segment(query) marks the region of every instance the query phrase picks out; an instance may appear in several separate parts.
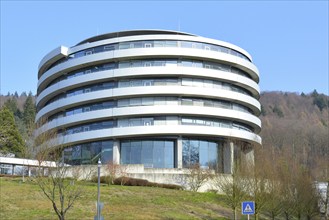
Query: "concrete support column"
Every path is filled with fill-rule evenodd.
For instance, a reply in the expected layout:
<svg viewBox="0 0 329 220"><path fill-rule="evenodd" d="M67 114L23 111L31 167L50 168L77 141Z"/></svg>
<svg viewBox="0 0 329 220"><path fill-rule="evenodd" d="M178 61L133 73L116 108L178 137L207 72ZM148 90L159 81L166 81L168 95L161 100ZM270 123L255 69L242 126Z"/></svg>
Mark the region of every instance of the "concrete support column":
<svg viewBox="0 0 329 220"><path fill-rule="evenodd" d="M183 148L182 137L178 137L177 139L176 146L176 156L175 160L176 160L175 162L177 166L177 168L183 168L182 152Z"/></svg>
<svg viewBox="0 0 329 220"><path fill-rule="evenodd" d="M113 143L113 163L116 164L120 164L120 142L119 140L115 140Z"/></svg>
<svg viewBox="0 0 329 220"><path fill-rule="evenodd" d="M223 165L224 165L223 169L224 173L231 174L233 173L234 163L234 143L230 141L225 144L224 143L223 156Z"/></svg>
<svg viewBox="0 0 329 220"><path fill-rule="evenodd" d="M244 158L245 156L244 160L246 164L250 166L254 166L254 149L250 147L249 149L248 147L248 149L244 151Z"/></svg>
<svg viewBox="0 0 329 220"><path fill-rule="evenodd" d="M14 175L15 165L13 163L12 168L12 175Z"/></svg>
<svg viewBox="0 0 329 220"><path fill-rule="evenodd" d="M31 171L30 166L26 167L28 168L28 175L30 178L31 174Z"/></svg>

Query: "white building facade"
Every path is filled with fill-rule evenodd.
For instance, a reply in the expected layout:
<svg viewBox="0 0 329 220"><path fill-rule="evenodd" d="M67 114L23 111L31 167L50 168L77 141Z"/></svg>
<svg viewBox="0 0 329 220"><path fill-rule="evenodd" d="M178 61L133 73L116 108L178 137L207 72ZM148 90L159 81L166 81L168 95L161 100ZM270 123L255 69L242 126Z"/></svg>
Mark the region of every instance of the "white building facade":
<svg viewBox="0 0 329 220"><path fill-rule="evenodd" d="M67 145L62 154L66 163L74 165L87 164L96 164L100 157L103 164L112 161L119 164L142 164L146 168L176 169L185 168L195 164L224 173L230 173L235 160L253 160L253 147L261 144L261 139L258 135L261 129L259 94L259 73L250 56L246 51L232 44L191 34L174 31L156 30L132 30L99 35L85 40L72 47L60 46L45 56L40 63L38 75L37 110L36 121L42 124L37 133L56 131L61 144Z"/></svg>

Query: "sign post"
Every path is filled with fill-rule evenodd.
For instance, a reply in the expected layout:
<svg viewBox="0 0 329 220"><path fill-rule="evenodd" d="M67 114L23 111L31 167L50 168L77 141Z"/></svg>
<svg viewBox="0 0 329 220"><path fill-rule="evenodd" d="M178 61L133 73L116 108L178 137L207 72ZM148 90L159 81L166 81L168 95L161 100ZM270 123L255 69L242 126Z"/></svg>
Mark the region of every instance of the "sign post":
<svg viewBox="0 0 329 220"><path fill-rule="evenodd" d="M249 215L254 215L255 213L255 205L254 201L245 201L241 203L242 207L241 209L242 211L242 215L248 215L248 220L249 220Z"/></svg>

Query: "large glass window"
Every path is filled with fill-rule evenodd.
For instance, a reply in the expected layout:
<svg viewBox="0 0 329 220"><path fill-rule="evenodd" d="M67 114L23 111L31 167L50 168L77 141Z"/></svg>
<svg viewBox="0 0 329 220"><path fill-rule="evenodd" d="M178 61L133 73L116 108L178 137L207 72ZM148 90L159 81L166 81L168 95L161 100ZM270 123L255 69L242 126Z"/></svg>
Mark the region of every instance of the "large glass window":
<svg viewBox="0 0 329 220"><path fill-rule="evenodd" d="M186 168L190 167L190 166L198 164L201 168L217 169L220 158L218 154L219 150L218 151L219 145L215 142L208 141L202 140L198 140L184 139L183 142L183 153L182 151L183 159L183 167Z"/></svg>
<svg viewBox="0 0 329 220"><path fill-rule="evenodd" d="M87 143L70 147L64 149L63 153L65 163L74 165L89 164L97 164L99 158L100 159L101 159L102 164L107 164L108 162L113 160L113 141L98 141L100 142L95 142Z"/></svg>
<svg viewBox="0 0 329 220"><path fill-rule="evenodd" d="M133 140L129 141L121 141L121 164L143 164L147 168L174 168L174 141L156 140Z"/></svg>

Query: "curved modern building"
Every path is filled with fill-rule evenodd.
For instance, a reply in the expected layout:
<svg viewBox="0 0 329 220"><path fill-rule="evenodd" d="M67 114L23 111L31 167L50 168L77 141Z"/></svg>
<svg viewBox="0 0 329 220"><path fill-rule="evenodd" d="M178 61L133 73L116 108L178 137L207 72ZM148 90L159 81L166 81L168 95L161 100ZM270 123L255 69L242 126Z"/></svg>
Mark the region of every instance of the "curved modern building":
<svg viewBox="0 0 329 220"><path fill-rule="evenodd" d="M257 134L261 131L259 93L259 73L250 56L246 51L232 44L177 31L153 30L133 30L104 34L89 38L72 47L60 46L45 56L40 63L38 72L37 111L36 122L45 122L38 130L39 134L50 131L56 131L58 140L67 146L63 151L66 164L96 164L99 158L105 163L111 160L121 164L143 164L145 168L187 168L193 164L199 164L203 168L215 169L220 172L230 172L234 160L244 159L253 160L253 146L261 144L261 139Z"/></svg>

